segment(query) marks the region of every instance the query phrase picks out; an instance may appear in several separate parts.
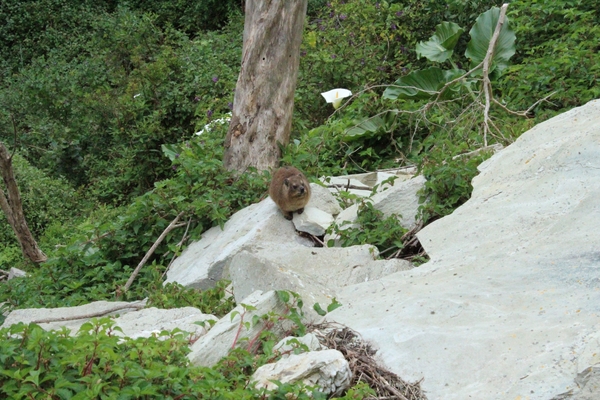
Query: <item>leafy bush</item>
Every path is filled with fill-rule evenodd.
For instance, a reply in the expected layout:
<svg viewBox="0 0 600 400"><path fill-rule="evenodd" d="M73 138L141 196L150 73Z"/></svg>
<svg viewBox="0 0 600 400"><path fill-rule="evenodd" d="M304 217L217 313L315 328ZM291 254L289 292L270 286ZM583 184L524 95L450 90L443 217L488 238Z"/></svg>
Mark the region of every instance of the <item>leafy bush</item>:
<svg viewBox="0 0 600 400"><path fill-rule="evenodd" d="M455 158L450 157L443 160L435 160L435 156L445 158L439 149L433 149L431 159L424 159L421 172L427 180L424 187L420 192L420 217L425 225L451 213L470 198L473 189L471 181L478 173L477 166L492 155L491 151L485 151L475 155Z"/></svg>
<svg viewBox="0 0 600 400"><path fill-rule="evenodd" d="M214 288L206 290L202 290L191 288L186 288L176 283L169 283L161 287L156 287L149 291L148 306L162 309L166 309L182 307L196 307L206 314L212 314L218 317L222 317L231 311L235 306L235 302L232 293L227 293L226 289L231 282L226 280L222 280L217 282Z"/></svg>
<svg viewBox="0 0 600 400"><path fill-rule="evenodd" d="M198 125L207 122L213 113L229 111L241 53L241 36L229 31L200 35L194 43L177 31L159 29L155 24L156 17L140 16L125 9L119 9L114 15L93 20L94 36L86 42L87 51L70 60L59 53L36 59L18 75L10 78L0 96L0 138L12 139L12 121L16 119L22 154L37 167L65 177L76 187L85 186L88 197L101 202L122 204L152 188L154 182L171 176L172 170L159 151L162 144L179 142L190 136Z"/></svg>
<svg viewBox="0 0 600 400"><path fill-rule="evenodd" d="M262 390L253 389L247 382L251 374L272 355L257 357L243 350L236 350L213 368L192 366L186 356L193 339L180 332L162 332L156 337L122 340L114 333L120 330L109 318L84 323L76 337L71 337L66 329L47 332L34 324L26 325L20 324L0 330L0 393L13 399L70 398L169 398L190 399L201 398L240 399L292 398L296 399L325 398L320 392L305 391L304 385L283 385L272 393Z"/></svg>
<svg viewBox="0 0 600 400"><path fill-rule="evenodd" d="M320 93L338 87L350 89L355 93L366 88L393 82L399 76L426 65L417 59L414 49L417 42L430 36L436 25L446 19L452 19L461 24L472 25L475 18L493 4L501 5L501 1L488 2L478 1L466 3L462 1L445 2L412 0L406 1L375 2L367 0L335 0L327 3L314 18L309 18L309 23L304 33L295 105L294 129L299 131L323 123L332 110L326 107ZM457 48L463 51L465 46L462 42Z"/></svg>
<svg viewBox="0 0 600 400"><path fill-rule="evenodd" d="M501 81L504 101L514 109L524 109L553 92L556 92L543 107L538 107L536 111L536 122L540 122L573 107L582 105L591 100L600 97L600 86L598 77L600 73L600 48L597 40L600 35L600 11L595 4L583 1L543 0L532 2L519 0L510 3L508 14L511 19L518 38L518 43L515 64L509 68Z"/></svg>
<svg viewBox="0 0 600 400"><path fill-rule="evenodd" d="M228 17L233 13L239 13L241 11L242 0L181 0L177 1L163 0L143 1L145 0L128 0L127 5L138 11L149 14L153 14L157 16L157 24L162 27L169 25L180 31L184 32L189 35L194 36L200 31L213 30L223 27L228 21Z"/></svg>
<svg viewBox="0 0 600 400"><path fill-rule="evenodd" d="M189 347L197 338L179 330L165 331L147 338L129 339L116 334L123 331L109 318L92 319L82 325L76 335L72 336L67 328L56 331L45 331L34 323L27 325L20 323L0 330L0 394L16 399L67 398L85 399L96 398L167 398L190 399L202 398L235 399L288 399L303 400L328 398L316 388L308 387L302 383L280 384L275 390L255 389L249 378L262 364L276 361L282 354L273 351L273 346L282 338L274 333L274 327L286 323L285 334L304 334L306 328L301 320L302 301L297 294L279 290L277 294L288 308L281 314L268 313L251 322L240 322L240 327L260 321L263 328L257 337L250 338L239 336L232 350L212 368L191 365L187 357ZM366 384L359 384L349 390L344 400L361 399L374 393Z"/></svg>
<svg viewBox="0 0 600 400"><path fill-rule="evenodd" d="M5 78L10 76L19 69L27 66L33 59L53 53L59 52L68 59L76 57L78 53L84 49L86 40L90 37L91 29L96 18L106 11L110 11L112 1L68 0L3 0L0 10L0 39L0 83Z"/></svg>
<svg viewBox="0 0 600 400"><path fill-rule="evenodd" d="M224 170L222 163L223 144L225 127L220 126L177 147L179 152L173 159L174 178L156 183L154 190L136 198L130 206L118 208L99 208L84 222L73 228L69 235L62 238L62 242L48 253L49 260L34 271L28 279L18 279L0 286L0 302L7 301L7 307L51 307L77 305L94 300L122 298L132 300L146 297L154 291L161 291L162 274L173 257L181 252L181 247L177 245L183 238L183 227L169 233L150 259L128 292L122 294L122 287L147 251L177 214L184 212L187 223L187 239L198 239L204 230L217 225L223 225L232 213L266 196L268 175L248 172L238 176L232 172ZM176 293L170 288L164 288L165 292Z"/></svg>
<svg viewBox="0 0 600 400"><path fill-rule="evenodd" d="M402 237L408 230L401 226L397 215L392 215L384 218L384 213L374 208L372 202L368 199L359 201L357 220L355 221L356 227L333 224L328 230L328 233L337 235L337 239L342 247L355 245L370 244L377 247L382 257L384 254L391 255L403 248ZM330 239L328 245L333 247L334 239Z"/></svg>

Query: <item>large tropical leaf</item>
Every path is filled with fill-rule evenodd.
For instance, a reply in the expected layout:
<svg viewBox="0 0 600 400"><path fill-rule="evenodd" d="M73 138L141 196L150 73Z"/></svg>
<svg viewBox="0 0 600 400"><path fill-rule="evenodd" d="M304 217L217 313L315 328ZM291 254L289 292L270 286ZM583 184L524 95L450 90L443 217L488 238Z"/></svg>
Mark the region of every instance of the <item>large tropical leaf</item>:
<svg viewBox="0 0 600 400"><path fill-rule="evenodd" d="M346 131L343 137L343 141L351 141L369 133L373 134L389 132L393 127L399 110L388 110L382 114L359 121L355 126Z"/></svg>
<svg viewBox="0 0 600 400"><path fill-rule="evenodd" d="M383 98L395 100L399 98L404 99L430 99L437 96L439 91L445 84L465 73L463 70L456 69L450 70L443 70L437 67L430 67L430 68L413 72L397 80L393 86L387 87L383 94ZM461 82L457 82L445 91L441 98L446 99L453 98L461 87Z"/></svg>
<svg viewBox="0 0 600 400"><path fill-rule="evenodd" d="M426 42L419 42L416 46L417 57L426 57L428 60L436 62L443 62L452 56L454 48L460 36L465 31L458 25L451 22L442 22L441 24L437 25L435 34Z"/></svg>
<svg viewBox="0 0 600 400"><path fill-rule="evenodd" d="M472 60L474 66L482 62L486 55L490 41L499 19L500 9L495 6L478 17L475 24L470 31L471 40L468 44L465 56ZM508 18L506 18L495 46L490 71L496 77L500 76L509 64L509 60L516 51L515 44L516 37L514 31L510 30Z"/></svg>

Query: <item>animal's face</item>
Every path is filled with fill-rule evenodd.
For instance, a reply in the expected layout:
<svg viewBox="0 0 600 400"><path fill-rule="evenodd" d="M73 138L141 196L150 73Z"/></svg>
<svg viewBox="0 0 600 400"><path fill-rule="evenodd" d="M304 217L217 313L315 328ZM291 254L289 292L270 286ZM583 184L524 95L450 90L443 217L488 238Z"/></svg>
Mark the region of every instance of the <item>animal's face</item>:
<svg viewBox="0 0 600 400"><path fill-rule="evenodd" d="M304 197L307 193L304 180L303 180L301 175L296 175L298 176L293 176L285 179L284 184L288 189L289 193L296 197Z"/></svg>

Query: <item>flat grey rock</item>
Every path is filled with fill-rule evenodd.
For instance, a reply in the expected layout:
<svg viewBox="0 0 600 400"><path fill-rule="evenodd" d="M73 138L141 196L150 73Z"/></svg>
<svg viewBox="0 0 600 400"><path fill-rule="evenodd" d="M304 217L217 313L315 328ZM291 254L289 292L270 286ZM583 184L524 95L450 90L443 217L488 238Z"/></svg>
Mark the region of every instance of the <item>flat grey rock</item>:
<svg viewBox="0 0 600 400"><path fill-rule="evenodd" d="M474 189L472 198L452 214L433 223L417 235L431 258L428 263L409 271L392 274L377 281L343 288L338 299L345 306L330 313L327 318L349 325L378 346L381 359L393 371L409 381L425 378L422 385L430 400L497 399L550 399L580 390L577 380L586 369L600 367L600 100L592 102L538 125L480 166L481 173L473 181ZM600 397L597 385L593 392L584 395Z"/></svg>

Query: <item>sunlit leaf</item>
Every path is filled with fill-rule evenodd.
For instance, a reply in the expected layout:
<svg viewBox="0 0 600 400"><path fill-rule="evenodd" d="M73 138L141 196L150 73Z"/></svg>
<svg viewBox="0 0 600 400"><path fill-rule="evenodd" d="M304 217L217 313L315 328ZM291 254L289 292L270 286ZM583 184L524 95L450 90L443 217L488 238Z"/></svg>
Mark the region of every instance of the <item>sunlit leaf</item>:
<svg viewBox="0 0 600 400"><path fill-rule="evenodd" d="M468 44L465 56L472 60L474 66L482 62L486 55L490 42L499 19L500 9L495 7L482 14L478 17L475 24L470 31L471 39ZM514 54L516 50L515 43L516 37L514 31L510 30L508 17L506 18L501 30L495 46L490 72L494 72L494 77L498 77L509 66L509 60Z"/></svg>
<svg viewBox="0 0 600 400"><path fill-rule="evenodd" d="M441 24L437 25L435 34L426 42L419 42L416 46L417 57L426 57L428 60L436 62L443 62L452 56L454 48L460 36L465 31L458 25L451 22L442 22Z"/></svg>
<svg viewBox="0 0 600 400"><path fill-rule="evenodd" d="M394 100L399 98L404 99L429 99L438 95L439 90L447 83L464 74L464 71L458 69L450 70L443 70L437 67L430 67L430 68L413 72L397 80L393 86L387 88L383 94L383 98ZM461 82L457 83L448 88L442 96L443 99L455 97L455 92L460 88Z"/></svg>

